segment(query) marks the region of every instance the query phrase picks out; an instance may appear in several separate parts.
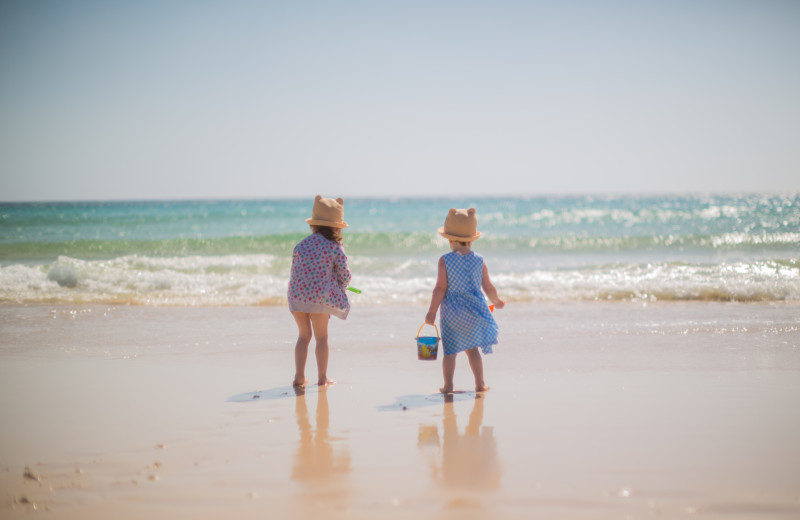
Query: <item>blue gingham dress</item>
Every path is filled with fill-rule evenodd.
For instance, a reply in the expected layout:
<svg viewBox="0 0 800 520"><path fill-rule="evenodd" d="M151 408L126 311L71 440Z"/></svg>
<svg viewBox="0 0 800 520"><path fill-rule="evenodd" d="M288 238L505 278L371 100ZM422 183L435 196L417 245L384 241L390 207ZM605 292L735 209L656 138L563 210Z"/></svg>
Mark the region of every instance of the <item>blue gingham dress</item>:
<svg viewBox="0 0 800 520"><path fill-rule="evenodd" d="M478 347L486 354L492 353L492 345L497 344L498 327L482 293L483 257L473 252L466 254L452 252L443 256L447 273L447 290L441 305L440 323L442 340L445 355L451 355L466 350Z"/></svg>

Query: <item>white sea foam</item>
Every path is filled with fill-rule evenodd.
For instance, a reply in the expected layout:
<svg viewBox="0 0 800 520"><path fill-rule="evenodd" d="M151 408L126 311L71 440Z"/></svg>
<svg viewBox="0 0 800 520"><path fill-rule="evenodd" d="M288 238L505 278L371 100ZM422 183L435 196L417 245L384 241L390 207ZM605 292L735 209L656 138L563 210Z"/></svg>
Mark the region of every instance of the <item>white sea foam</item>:
<svg viewBox="0 0 800 520"><path fill-rule="evenodd" d="M50 265L13 265L0 268L0 301L20 303L103 303L192 306L215 305L284 305L291 260L269 255L241 255L213 257L148 258L135 255L108 260L81 260L62 256ZM642 300L800 301L800 262L795 260L709 264L666 263L644 264L619 264L561 269L534 269L492 272L492 278L501 295L509 301ZM362 295L350 295L353 305L383 305L397 303L424 303L429 300L436 276L435 263L416 259L358 258L351 259L352 284L362 290Z"/></svg>
<svg viewBox="0 0 800 520"><path fill-rule="evenodd" d="M61 257L50 266L30 266L16 265L0 268L0 300L9 302L56 302L75 303L98 302L156 305L253 305L279 303L286 288L286 280L280 260L268 255L251 256L154 258L132 256L103 261L90 261Z"/></svg>
<svg viewBox="0 0 800 520"><path fill-rule="evenodd" d="M522 301L551 300L633 300L663 301L680 300L767 301L795 301L800 299L800 263L754 262L716 265L661 264L639 265L620 265L600 268L542 271L536 271L519 275L500 275L495 277L495 283L509 298Z"/></svg>

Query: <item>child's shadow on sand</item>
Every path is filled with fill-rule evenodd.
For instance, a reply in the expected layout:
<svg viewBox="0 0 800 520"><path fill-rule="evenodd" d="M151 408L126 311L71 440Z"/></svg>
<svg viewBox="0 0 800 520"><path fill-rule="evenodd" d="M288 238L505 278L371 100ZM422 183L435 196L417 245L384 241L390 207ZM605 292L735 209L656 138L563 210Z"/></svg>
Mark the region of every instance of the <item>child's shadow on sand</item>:
<svg viewBox="0 0 800 520"><path fill-rule="evenodd" d="M252 392L248 392L235 395L229 398L227 402L250 402L264 400L274 400L300 396L319 392L319 387L316 385L308 385L303 387L286 386Z"/></svg>
<svg viewBox="0 0 800 520"><path fill-rule="evenodd" d="M425 395L418 394L406 395L397 397L395 403L388 405L382 405L377 407L379 411L403 411L421 408L449 402L465 401L475 399L477 394L473 391L457 391L450 394L437 393Z"/></svg>

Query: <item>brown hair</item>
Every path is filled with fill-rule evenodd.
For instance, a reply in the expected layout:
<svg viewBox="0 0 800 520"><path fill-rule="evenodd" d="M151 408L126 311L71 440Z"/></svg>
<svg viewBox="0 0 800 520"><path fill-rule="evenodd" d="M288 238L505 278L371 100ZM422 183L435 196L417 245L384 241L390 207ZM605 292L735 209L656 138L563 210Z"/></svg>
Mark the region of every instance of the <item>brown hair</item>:
<svg viewBox="0 0 800 520"><path fill-rule="evenodd" d="M310 227L313 233L318 233L328 240L333 242L342 243L342 236L341 229L327 226L311 225Z"/></svg>

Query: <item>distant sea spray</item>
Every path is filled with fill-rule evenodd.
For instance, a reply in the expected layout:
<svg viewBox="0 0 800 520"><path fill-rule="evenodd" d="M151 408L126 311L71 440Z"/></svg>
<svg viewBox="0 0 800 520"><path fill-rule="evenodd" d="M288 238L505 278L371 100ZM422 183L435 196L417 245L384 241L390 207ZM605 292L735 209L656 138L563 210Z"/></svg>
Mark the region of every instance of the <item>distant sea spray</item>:
<svg viewBox="0 0 800 520"><path fill-rule="evenodd" d="M364 292L350 299L355 304L422 303L429 299L435 278L437 258L449 248L436 231L450 207L477 207L482 237L473 248L486 258L493 280L503 296L512 301L627 300L800 301L800 195L499 198L475 199L354 199L345 201L345 244L355 285ZM310 200L173 201L0 204L0 303L90 303L193 306L200 305L284 305L292 247L309 232L304 220L310 215Z"/></svg>

